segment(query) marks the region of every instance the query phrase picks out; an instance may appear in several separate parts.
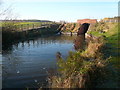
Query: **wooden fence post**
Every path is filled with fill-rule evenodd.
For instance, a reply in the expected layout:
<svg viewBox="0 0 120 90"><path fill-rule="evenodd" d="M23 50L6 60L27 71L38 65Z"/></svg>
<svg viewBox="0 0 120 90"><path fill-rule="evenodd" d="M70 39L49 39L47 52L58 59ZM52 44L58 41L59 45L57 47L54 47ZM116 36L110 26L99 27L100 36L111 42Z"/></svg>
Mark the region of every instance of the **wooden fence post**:
<svg viewBox="0 0 120 90"><path fill-rule="evenodd" d="M21 31L23 31L23 25L21 25Z"/></svg>
<svg viewBox="0 0 120 90"><path fill-rule="evenodd" d="M15 25L15 29L17 32L17 25Z"/></svg>
<svg viewBox="0 0 120 90"><path fill-rule="evenodd" d="M20 25L18 25L19 32L21 30Z"/></svg>
<svg viewBox="0 0 120 90"><path fill-rule="evenodd" d="M28 27L27 29L27 24L25 24L25 28L27 31Z"/></svg>
<svg viewBox="0 0 120 90"><path fill-rule="evenodd" d="M22 32L22 25L20 25L20 28Z"/></svg>
<svg viewBox="0 0 120 90"><path fill-rule="evenodd" d="M34 28L34 23L33 25L33 30Z"/></svg>
<svg viewBox="0 0 120 90"><path fill-rule="evenodd" d="M39 27L41 27L41 23L40 22Z"/></svg>
<svg viewBox="0 0 120 90"><path fill-rule="evenodd" d="M48 25L49 29L51 26L49 23Z"/></svg>
<svg viewBox="0 0 120 90"><path fill-rule="evenodd" d="M27 24L27 28L29 31L29 24Z"/></svg>

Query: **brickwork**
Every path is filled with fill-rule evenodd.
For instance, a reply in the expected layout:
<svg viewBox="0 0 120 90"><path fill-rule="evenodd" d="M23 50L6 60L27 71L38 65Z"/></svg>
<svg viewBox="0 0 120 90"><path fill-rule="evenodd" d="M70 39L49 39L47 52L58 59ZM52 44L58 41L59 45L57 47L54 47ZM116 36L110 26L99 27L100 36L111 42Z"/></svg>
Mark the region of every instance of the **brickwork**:
<svg viewBox="0 0 120 90"><path fill-rule="evenodd" d="M79 19L81 20L77 20L77 23L83 24L84 23L91 23L89 24L93 23L97 23L97 19Z"/></svg>

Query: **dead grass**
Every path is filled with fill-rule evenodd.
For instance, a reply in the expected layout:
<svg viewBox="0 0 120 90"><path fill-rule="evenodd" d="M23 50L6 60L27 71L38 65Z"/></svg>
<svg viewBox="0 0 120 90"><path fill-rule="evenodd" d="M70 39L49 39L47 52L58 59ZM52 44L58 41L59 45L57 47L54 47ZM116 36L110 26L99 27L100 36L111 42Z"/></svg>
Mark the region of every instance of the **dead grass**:
<svg viewBox="0 0 120 90"><path fill-rule="evenodd" d="M76 23L68 23L64 24L64 26L60 29L64 32L77 32L79 27L80 27L80 24Z"/></svg>
<svg viewBox="0 0 120 90"><path fill-rule="evenodd" d="M57 76L53 76L49 77L48 81L49 83L49 87L52 88L95 88L98 84L103 83L106 77L109 72L107 73L106 74L107 69L106 67L107 65L106 60L104 60L102 56L101 49L104 45L104 43L102 43L102 39L98 38L94 39L87 43L89 44L88 45L84 52L78 51L74 52L70 52L68 57L67 60L63 60L60 56L58 61L59 71L59 75ZM61 55L60 53L59 55ZM97 41L94 41L95 40Z"/></svg>

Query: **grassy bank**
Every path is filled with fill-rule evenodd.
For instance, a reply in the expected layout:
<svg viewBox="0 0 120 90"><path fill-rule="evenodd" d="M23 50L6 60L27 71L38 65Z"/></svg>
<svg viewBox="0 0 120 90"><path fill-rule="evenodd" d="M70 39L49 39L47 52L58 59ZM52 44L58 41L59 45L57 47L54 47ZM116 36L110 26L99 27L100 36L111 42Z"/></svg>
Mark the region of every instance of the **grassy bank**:
<svg viewBox="0 0 120 90"><path fill-rule="evenodd" d="M50 27L44 27L36 30L36 29L27 30L23 31L21 30L17 30L13 27L19 23L11 22L7 23L9 22L7 22L2 28L2 45L3 49L7 47L9 47L9 45L13 45L11 44L21 41L27 40L35 37L39 37L43 35L52 35L56 33L57 33L57 29L59 26L59 24L51 25L48 26ZM21 24L20 22L19 26Z"/></svg>
<svg viewBox="0 0 120 90"><path fill-rule="evenodd" d="M70 52L69 55L66 60L63 59L61 54L59 54L57 55L58 65L58 75L52 76L49 77L49 87L52 88L117 88L120 86L118 82L119 82L120 78L119 68L119 64L118 57L119 59L118 52L119 48L118 43L118 24L116 23L97 23L88 33L93 35L97 37L93 38L92 38L88 40L87 39L86 49L82 51ZM106 26L108 30L102 32L102 30L106 29ZM95 30L96 29L98 30Z"/></svg>
<svg viewBox="0 0 120 90"><path fill-rule="evenodd" d="M5 28L12 28L12 30L16 31L20 31L30 29L37 28L41 26L47 24L45 25L53 24L57 24L53 22L23 22L9 21L3 21L5 22L0 22L0 27Z"/></svg>
<svg viewBox="0 0 120 90"><path fill-rule="evenodd" d="M105 43L106 48L107 49L103 50L104 54L104 56L109 57L111 57L109 61L112 67L113 70L114 68L114 71L111 76L107 77L109 78L109 81L106 82L106 87L112 87L110 88L115 87L116 87L120 86L119 81L120 83L120 64L119 66L120 60L119 62L120 56L120 44L119 39L120 39L119 35L120 33L119 29L120 23L106 23L107 26L109 26L107 32L103 33L101 33L98 31L92 31L88 32L96 36L104 36L106 41L106 45Z"/></svg>

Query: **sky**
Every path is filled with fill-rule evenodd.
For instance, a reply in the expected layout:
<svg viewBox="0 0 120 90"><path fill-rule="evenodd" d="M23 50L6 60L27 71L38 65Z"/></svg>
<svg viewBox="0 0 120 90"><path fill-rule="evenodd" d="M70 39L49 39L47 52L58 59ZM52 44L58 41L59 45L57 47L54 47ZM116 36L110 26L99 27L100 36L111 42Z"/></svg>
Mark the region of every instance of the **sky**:
<svg viewBox="0 0 120 90"><path fill-rule="evenodd" d="M78 18L79 19L84 19L88 18L93 19L101 19L105 17L111 17L118 16L118 1L120 0L3 0L4 3L6 7L10 6L11 4L12 8L12 12L17 16L17 19L37 19L44 20L59 21L61 20L71 22L76 22Z"/></svg>

